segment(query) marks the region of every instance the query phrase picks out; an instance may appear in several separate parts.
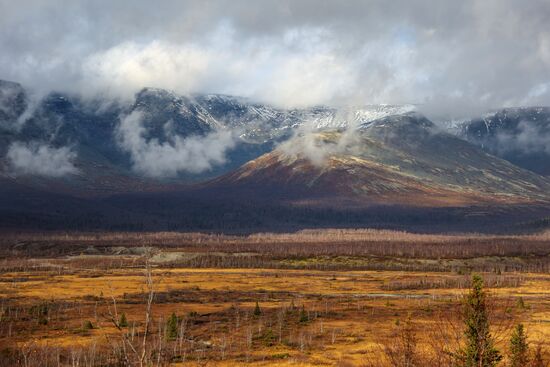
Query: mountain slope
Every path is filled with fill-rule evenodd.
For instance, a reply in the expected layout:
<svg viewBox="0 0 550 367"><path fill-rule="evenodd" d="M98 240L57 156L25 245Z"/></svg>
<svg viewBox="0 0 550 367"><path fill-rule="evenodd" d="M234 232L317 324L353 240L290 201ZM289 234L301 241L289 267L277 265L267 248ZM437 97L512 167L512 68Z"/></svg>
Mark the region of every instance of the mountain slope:
<svg viewBox="0 0 550 367"><path fill-rule="evenodd" d="M548 179L510 164L457 137L442 133L428 120L411 112L413 106L316 107L286 110L236 97L217 95L180 96L160 89L145 88L129 103L99 99L88 100L54 92L33 104L22 87L13 83L0 83L0 228L155 230L280 230L316 226L376 226L396 228L425 228L491 230L547 216L549 185ZM121 145L121 124L125 117L138 114L139 143L168 150L177 148L175 142L187 139L201 139L220 131L233 131L236 145L225 152L225 160L202 172L179 171L171 177L153 177L136 170L136 157ZM6 152L15 144L70 152L75 170L60 176L14 171ZM47 165L49 160L31 156L31 161ZM158 156L152 164L165 164Z"/></svg>
<svg viewBox="0 0 550 367"><path fill-rule="evenodd" d="M419 206L448 206L502 203L539 202L548 200L550 180L514 166L505 161L487 154L480 149L454 136L438 131L430 121L419 115L412 113L388 117L364 124L349 132L333 131L299 136L273 151L246 164L236 171L206 184L208 188L230 187L254 195L277 198L294 203L321 205L358 205L391 204Z"/></svg>
<svg viewBox="0 0 550 367"><path fill-rule="evenodd" d="M466 121L462 124L459 136L481 147L488 152L507 160L518 166L540 174L550 176L550 128L550 107L524 107L522 108L508 108L486 114L485 116Z"/></svg>
<svg viewBox="0 0 550 367"><path fill-rule="evenodd" d="M157 189L163 190L170 186L199 182L224 174L257 157L272 150L274 145L290 137L296 128L305 125L314 130L354 125L370 121L381 116L411 110L413 106L369 106L357 108L344 108L318 107L288 110L254 102L243 98L214 94L181 96L169 91L153 88L145 88L137 93L133 101L124 102L99 98L85 100L77 96L60 93L51 93L40 100L33 102L20 84L0 81L0 175L28 186L85 195L107 195L111 193ZM234 144L224 152L222 162L215 162L200 170L186 170L184 165L180 168L164 170L168 175L144 172L141 160L149 153L153 156L158 151L171 151L179 149L176 145L188 139L204 138L219 131L232 131ZM63 175L45 175L41 172L17 169L8 156L8 151L15 143L28 148L28 154L36 153L40 146L53 150L68 149L71 155L69 174ZM121 143L121 120L133 113L140 113L139 141L131 140L132 144L140 144L129 148Z"/></svg>

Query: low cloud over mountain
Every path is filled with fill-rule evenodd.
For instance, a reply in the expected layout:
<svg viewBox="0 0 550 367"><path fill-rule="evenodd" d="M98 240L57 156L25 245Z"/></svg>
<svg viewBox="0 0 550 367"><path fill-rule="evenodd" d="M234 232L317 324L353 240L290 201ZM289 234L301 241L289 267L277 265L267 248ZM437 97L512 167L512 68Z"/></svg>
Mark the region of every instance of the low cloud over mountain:
<svg viewBox="0 0 550 367"><path fill-rule="evenodd" d="M122 118L116 131L118 143L123 150L129 153L135 170L147 176L155 177L174 176L179 172L200 173L211 169L215 166L225 163L227 151L236 145L235 138L230 130L220 130L212 132L205 136L196 135L184 138L175 134L168 134L168 141L162 143L156 138L146 139L146 129L143 124L143 114L137 110ZM165 129L170 130L170 120L164 125Z"/></svg>
<svg viewBox="0 0 550 367"><path fill-rule="evenodd" d="M67 147L56 148L40 143L26 143L14 142L9 147L7 153L7 158L10 166L16 174L21 174L54 177L60 177L78 172L73 163L76 157L76 153Z"/></svg>

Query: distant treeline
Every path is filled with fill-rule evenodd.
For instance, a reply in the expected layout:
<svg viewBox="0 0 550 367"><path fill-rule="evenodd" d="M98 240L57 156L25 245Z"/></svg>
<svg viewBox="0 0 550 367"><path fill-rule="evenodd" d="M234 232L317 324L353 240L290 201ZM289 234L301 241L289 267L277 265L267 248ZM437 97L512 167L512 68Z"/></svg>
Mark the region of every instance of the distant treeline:
<svg viewBox="0 0 550 367"><path fill-rule="evenodd" d="M409 230L428 232L465 231L488 232L510 231L519 232L542 228L540 219L548 216L549 208L537 206L520 206L449 208L427 208L392 206L378 206L355 208L318 207L289 205L282 201L267 200L263 201L212 195L201 195L197 197L187 192L125 195L106 198L79 198L57 195L49 195L0 197L0 229L64 230L81 231L91 230L112 231L207 231L221 233L251 233L259 231L287 232L307 228L360 228L364 227Z"/></svg>
<svg viewBox="0 0 550 367"><path fill-rule="evenodd" d="M139 266L144 249L151 247L167 256L158 260L160 265L168 267L215 268L284 268L330 270L400 270L423 271L452 271L466 273L473 271L493 272L497 273L515 271L550 272L550 231L529 235L496 235L464 234L460 235L420 234L396 231L365 229L324 229L300 231L292 233L261 233L240 236L199 233L161 232L52 232L4 233L0 238L0 259L0 270L7 271L35 268L34 259L46 257L51 259L50 264L68 269L81 267L92 268L117 268Z"/></svg>

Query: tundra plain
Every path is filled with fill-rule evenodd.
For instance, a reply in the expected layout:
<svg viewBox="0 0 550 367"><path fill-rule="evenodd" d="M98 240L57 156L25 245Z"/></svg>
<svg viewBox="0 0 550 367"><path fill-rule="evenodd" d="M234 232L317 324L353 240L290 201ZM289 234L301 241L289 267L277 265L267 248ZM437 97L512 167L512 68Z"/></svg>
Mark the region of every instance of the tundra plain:
<svg viewBox="0 0 550 367"><path fill-rule="evenodd" d="M243 236L189 233L5 233L2 237L0 268L0 361L3 365L40 366L115 366L128 364L224 366L250 365L329 366L391 366L392 347L406 328L414 337L415 351L424 362L439 366L449 366L448 355L461 346L463 334L462 300L470 285L471 273L483 275L490 302L491 332L499 349L506 359L511 331L518 323L524 324L531 351L541 348L543 358L550 358L550 233L523 235L431 235L379 230L316 230L291 233L265 233Z"/></svg>

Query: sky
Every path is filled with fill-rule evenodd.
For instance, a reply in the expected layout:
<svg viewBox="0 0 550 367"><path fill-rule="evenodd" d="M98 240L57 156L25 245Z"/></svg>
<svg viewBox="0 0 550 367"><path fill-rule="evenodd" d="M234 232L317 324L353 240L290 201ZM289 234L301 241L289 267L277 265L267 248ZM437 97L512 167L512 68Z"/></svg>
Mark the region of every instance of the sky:
<svg viewBox="0 0 550 367"><path fill-rule="evenodd" d="M344 1L302 0L223 1L65 0L0 0L0 79L16 81L40 94L55 90L92 97L98 95L129 99L144 86L170 89L183 94L197 92L239 95L283 107L301 107L323 104L333 105L392 104L415 103L431 117L458 118L505 106L550 105L550 0L444 0Z"/></svg>

